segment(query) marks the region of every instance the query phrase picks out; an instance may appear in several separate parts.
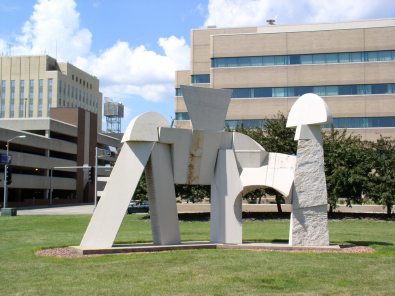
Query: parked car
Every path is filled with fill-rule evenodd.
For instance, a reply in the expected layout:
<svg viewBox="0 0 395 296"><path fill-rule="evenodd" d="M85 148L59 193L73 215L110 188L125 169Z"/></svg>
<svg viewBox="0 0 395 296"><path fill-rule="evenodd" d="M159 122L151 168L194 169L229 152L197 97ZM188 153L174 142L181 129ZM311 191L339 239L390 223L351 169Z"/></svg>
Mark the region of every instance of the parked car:
<svg viewBox="0 0 395 296"><path fill-rule="evenodd" d="M149 212L149 202L147 201L132 202L134 201L130 202L128 207L127 212L128 214L139 213L145 213Z"/></svg>

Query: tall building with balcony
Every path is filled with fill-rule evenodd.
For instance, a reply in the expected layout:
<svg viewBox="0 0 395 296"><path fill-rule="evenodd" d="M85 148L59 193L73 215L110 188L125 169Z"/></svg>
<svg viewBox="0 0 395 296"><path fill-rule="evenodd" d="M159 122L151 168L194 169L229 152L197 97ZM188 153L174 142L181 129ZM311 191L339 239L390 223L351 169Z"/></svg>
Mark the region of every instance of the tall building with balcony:
<svg viewBox="0 0 395 296"><path fill-rule="evenodd" d="M293 25L269 25L261 27L231 28L217 28L213 27L191 30L191 70L176 72L175 127L190 127L189 118L179 85L192 85L204 87L233 89L233 93L225 123L231 128L242 125L247 128L261 127L266 119L275 117L277 113L287 114L297 98L304 93L312 92L322 96L332 110L335 128L345 128L369 140L375 139L381 135L395 137L395 19L383 19L332 23Z"/></svg>
<svg viewBox="0 0 395 296"><path fill-rule="evenodd" d="M102 95L99 90L99 79L87 73L68 63L60 63L55 59L47 55L42 55L38 56L0 56L0 80L1 84L0 93L0 119L34 118L50 117L50 108L81 108L87 111L97 114L99 131L101 129L102 107Z"/></svg>

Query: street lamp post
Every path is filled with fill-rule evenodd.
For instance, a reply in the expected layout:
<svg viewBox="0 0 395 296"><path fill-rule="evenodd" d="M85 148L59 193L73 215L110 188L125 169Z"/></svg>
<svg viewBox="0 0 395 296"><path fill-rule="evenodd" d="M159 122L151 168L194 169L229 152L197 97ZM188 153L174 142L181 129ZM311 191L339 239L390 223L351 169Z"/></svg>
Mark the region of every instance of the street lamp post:
<svg viewBox="0 0 395 296"><path fill-rule="evenodd" d="M16 215L16 211L12 209L7 208L8 197L7 176L9 164L9 150L10 142L18 138L26 138L26 135L19 135L21 136L16 136L8 140L7 141L7 151L6 155L7 159L6 163L4 166L4 202L3 206L2 211L1 210L2 215Z"/></svg>

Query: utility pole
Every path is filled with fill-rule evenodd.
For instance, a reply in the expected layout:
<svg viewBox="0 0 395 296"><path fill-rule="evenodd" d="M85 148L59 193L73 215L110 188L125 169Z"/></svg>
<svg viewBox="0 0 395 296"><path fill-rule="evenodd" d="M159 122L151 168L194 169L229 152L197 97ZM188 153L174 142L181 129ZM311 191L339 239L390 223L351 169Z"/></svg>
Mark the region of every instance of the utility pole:
<svg viewBox="0 0 395 296"><path fill-rule="evenodd" d="M16 209L9 208L7 207L8 199L8 180L10 176L8 176L9 165L10 163L9 150L10 142L13 140L17 138L26 138L26 135L19 135L21 136L16 136L8 140L7 141L7 145L6 162L4 166L4 200L3 207L1 213L1 215L14 216L16 216Z"/></svg>

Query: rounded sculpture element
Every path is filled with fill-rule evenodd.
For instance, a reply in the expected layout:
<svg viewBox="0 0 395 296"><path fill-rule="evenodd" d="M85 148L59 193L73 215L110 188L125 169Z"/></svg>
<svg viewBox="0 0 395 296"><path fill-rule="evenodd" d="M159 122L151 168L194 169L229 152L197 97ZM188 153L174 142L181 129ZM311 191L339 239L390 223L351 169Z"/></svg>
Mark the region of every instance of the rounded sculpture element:
<svg viewBox="0 0 395 296"><path fill-rule="evenodd" d="M312 93L308 93L301 96L293 105L288 116L287 127L295 127L303 125L320 125L332 122L332 114L329 108L324 100L319 96Z"/></svg>
<svg viewBox="0 0 395 296"><path fill-rule="evenodd" d="M146 141L155 142L159 141L158 127L169 127L168 123L164 116L159 113L155 112L146 112L136 117L131 121L126 130L122 139L122 143L129 141Z"/></svg>

